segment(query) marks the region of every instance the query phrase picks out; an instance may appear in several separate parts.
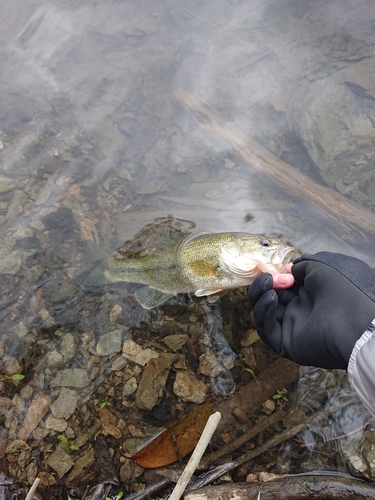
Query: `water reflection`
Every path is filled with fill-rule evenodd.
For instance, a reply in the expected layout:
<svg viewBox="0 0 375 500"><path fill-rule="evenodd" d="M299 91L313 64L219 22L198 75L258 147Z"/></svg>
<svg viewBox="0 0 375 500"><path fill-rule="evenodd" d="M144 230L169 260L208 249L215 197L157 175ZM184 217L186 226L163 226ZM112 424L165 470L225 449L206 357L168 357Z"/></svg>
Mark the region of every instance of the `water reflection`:
<svg viewBox="0 0 375 500"><path fill-rule="evenodd" d="M203 379L215 393L232 393L240 368L230 369L230 360L239 347L229 336L228 317L242 334L250 327L250 312L246 301L234 293L222 306L205 305L186 297L179 297L164 310L147 313L134 300L134 288L119 286L96 293L85 294L73 280L74 271L83 262L87 242L94 242L110 252L132 238L148 222L168 215L196 222L198 232L242 231L281 236L302 251L313 253L320 250L339 251L363 258L374 266L373 99L373 10L371 2L318 2L232 1L179 3L171 1L49 3L41 0L36 5L19 0L2 2L0 24L0 98L0 235L0 315L1 395L1 426L8 428L13 441L24 426L24 414L41 391L50 399L51 410L41 408L30 436L39 443L48 442L47 449L25 451L23 466L10 465L10 475L30 484L40 470L38 464L52 457L50 464L59 463L57 435L65 433L81 445L82 455L90 459L90 441L97 431L97 406L110 400L114 412L134 412L134 381L139 384L144 366L122 356L120 346L131 337L146 353L157 344L158 354L165 351L164 337L187 334L188 358L170 361L170 379L162 390L171 395L175 370L197 371L199 355L210 355L221 365L221 383ZM230 140L197 123L193 115L174 100L178 88L198 96L252 139L318 184L325 184L368 211L365 223L348 238L337 225L333 228L308 202L279 187L238 154ZM78 481L77 470L60 471L64 481ZM45 483L56 481L50 467L45 473ZM26 376L23 381L12 381L9 377L20 372ZM321 385L328 388L331 377L325 372ZM352 420L362 422L362 415L351 415ZM309 391L314 381L309 380L303 390ZM82 432L81 422L90 430Z"/></svg>

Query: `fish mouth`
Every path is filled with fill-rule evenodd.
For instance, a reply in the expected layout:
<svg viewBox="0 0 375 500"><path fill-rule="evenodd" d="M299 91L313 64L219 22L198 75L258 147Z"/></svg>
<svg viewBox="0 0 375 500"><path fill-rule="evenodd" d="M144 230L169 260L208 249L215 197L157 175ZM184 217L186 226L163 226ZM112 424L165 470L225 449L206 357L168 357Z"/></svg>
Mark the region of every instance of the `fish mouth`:
<svg viewBox="0 0 375 500"><path fill-rule="evenodd" d="M293 261L297 256L297 252L295 248L294 247L290 247L279 251L279 256L281 260L282 264L287 264Z"/></svg>

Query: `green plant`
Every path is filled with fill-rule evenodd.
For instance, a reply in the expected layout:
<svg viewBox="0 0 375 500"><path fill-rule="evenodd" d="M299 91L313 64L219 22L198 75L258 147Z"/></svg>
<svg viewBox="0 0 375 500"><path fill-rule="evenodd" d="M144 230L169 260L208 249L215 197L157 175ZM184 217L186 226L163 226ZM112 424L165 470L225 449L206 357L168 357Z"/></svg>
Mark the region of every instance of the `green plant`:
<svg viewBox="0 0 375 500"><path fill-rule="evenodd" d="M79 447L75 444L73 440L67 440L69 439L65 436L61 434L59 436L58 434L58 439L68 447L71 451L75 451L79 450Z"/></svg>
<svg viewBox="0 0 375 500"><path fill-rule="evenodd" d="M258 385L259 385L259 381L258 381L256 376L253 370L249 368L245 368L245 371L247 371L251 374Z"/></svg>
<svg viewBox="0 0 375 500"><path fill-rule="evenodd" d="M3 381L7 380L18 381L23 380L25 377L26 376L18 373L17 373L10 376L5 376L0 380Z"/></svg>
<svg viewBox="0 0 375 500"><path fill-rule="evenodd" d="M278 390L277 389L276 394L273 395L273 399L277 400L280 399L285 402L288 402L288 398L284 395L284 391L282 390Z"/></svg>
<svg viewBox="0 0 375 500"><path fill-rule="evenodd" d="M102 402L99 407L101 409L110 404L107 402Z"/></svg>
<svg viewBox="0 0 375 500"><path fill-rule="evenodd" d="M106 497L106 500L119 500L123 497L123 493L121 490L114 498L112 497Z"/></svg>

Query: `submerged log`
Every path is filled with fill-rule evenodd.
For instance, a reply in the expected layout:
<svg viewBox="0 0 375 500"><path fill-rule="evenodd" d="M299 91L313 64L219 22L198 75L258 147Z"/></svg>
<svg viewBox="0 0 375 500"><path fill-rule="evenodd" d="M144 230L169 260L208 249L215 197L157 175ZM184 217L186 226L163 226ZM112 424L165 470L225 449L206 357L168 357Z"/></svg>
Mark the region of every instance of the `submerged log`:
<svg viewBox="0 0 375 500"><path fill-rule="evenodd" d="M220 429L227 425L231 425L233 417L231 414L234 409L238 407L246 414L256 411L268 398L273 396L278 389L288 386L299 378L300 366L293 362L283 358L279 358L271 365L258 375L256 380L254 379L244 386L240 388L230 400L225 400L214 404L214 411L220 411L222 414L222 420L219 426Z"/></svg>
<svg viewBox="0 0 375 500"><path fill-rule="evenodd" d="M346 476L330 475L303 475L294 476L286 476L266 482L260 483L229 483L216 486L210 486L189 492L184 495L184 500L247 500L260 498L260 500L305 500L309 499L324 500L365 500L375 499L375 485Z"/></svg>
<svg viewBox="0 0 375 500"><path fill-rule="evenodd" d="M175 93L175 98L180 105L192 113L197 122L203 127L213 131L223 138L229 141L235 152L240 156L253 168L271 180L286 192L289 197L308 202L321 217L333 226L336 231L344 236L346 240L357 246L362 242L371 243L375 234L375 214L352 201L332 189L321 185L284 162L250 138L241 130L218 113L214 108L188 92L178 89Z"/></svg>

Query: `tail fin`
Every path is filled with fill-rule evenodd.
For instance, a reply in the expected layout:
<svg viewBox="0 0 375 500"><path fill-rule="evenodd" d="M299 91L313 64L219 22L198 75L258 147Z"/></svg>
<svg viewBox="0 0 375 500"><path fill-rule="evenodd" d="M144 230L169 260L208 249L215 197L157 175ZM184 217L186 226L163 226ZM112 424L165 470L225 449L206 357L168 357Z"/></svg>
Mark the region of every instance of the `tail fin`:
<svg viewBox="0 0 375 500"><path fill-rule="evenodd" d="M88 241L86 244L86 262L89 261L89 264L83 265L81 268L77 269L74 275L74 280L79 287L83 288L95 288L111 283L106 277L104 272L106 268L106 260L108 259L109 255L104 249L92 241Z"/></svg>

